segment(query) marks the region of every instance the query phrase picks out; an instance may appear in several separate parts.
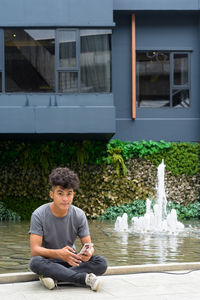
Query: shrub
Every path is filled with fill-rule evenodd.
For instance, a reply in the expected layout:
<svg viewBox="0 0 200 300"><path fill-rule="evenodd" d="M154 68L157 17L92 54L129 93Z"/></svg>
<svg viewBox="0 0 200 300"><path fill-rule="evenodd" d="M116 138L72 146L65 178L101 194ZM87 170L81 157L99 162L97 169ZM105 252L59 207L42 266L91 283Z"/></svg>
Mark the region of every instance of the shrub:
<svg viewBox="0 0 200 300"><path fill-rule="evenodd" d="M140 200L136 200L132 202L125 204L119 206L115 205L106 209L105 213L100 215L98 219L103 220L107 219L112 220L116 220L118 216L122 216L125 213L127 213L129 221L133 216L135 217L139 217L144 215L146 211L146 201ZM199 216L200 207L200 203L198 202L191 204L187 206L183 206L179 204L172 202L168 202L167 209L168 213L173 209L177 210L177 215L179 220L185 219L198 218Z"/></svg>
<svg viewBox="0 0 200 300"><path fill-rule="evenodd" d="M172 175L176 176L184 174L187 175L194 175L198 174L199 170L199 160L200 148L200 144L194 143L172 143L172 147L167 150L168 151L161 152L151 155L146 155L144 159L148 159L157 167L160 163L163 158L166 166L166 170L169 170L172 174Z"/></svg>
<svg viewBox="0 0 200 300"><path fill-rule="evenodd" d="M172 211L170 210L175 209L177 212L178 219L187 219L198 218L200 215L200 202L198 202L192 203L187 206L184 206L177 203L175 203L171 201L172 202L168 202L168 211Z"/></svg>
<svg viewBox="0 0 200 300"><path fill-rule="evenodd" d="M137 216L138 217L144 215L146 210L146 201L142 200L136 200L132 202L124 204L119 206L117 205L110 207L107 208L104 214L101 214L98 219L103 220L107 219L112 220L116 220L118 216L122 216L125 213L127 213L129 221L133 216Z"/></svg>
<svg viewBox="0 0 200 300"><path fill-rule="evenodd" d="M32 198L30 199L23 197L7 197L9 198L4 198L2 203L5 209L9 211L12 209L14 211L18 217L19 215L21 220L29 220L33 211L38 207L46 202L44 201Z"/></svg>
<svg viewBox="0 0 200 300"><path fill-rule="evenodd" d="M10 210L6 208L2 202L0 202L0 221L20 221L21 219L21 218L17 213Z"/></svg>
<svg viewBox="0 0 200 300"><path fill-rule="evenodd" d="M172 144L170 142L166 142L162 140L160 142L152 141L153 140L147 141L143 140L139 142L129 142L121 141L117 139L114 139L109 142L107 147L109 151L112 148L121 148L123 157L126 160L131 159L129 158L137 157L141 158L146 155L151 155L165 151L170 148L171 148Z"/></svg>

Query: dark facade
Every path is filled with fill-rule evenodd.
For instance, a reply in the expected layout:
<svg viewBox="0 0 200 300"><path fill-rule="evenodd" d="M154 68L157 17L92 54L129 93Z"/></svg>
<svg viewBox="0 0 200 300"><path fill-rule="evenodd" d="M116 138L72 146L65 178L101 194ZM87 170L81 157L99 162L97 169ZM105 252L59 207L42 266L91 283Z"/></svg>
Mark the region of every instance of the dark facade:
<svg viewBox="0 0 200 300"><path fill-rule="evenodd" d="M200 10L199 1L193 1L123 0L61 0L57 3L52 0L36 1L15 0L4 3L0 12L0 137L21 135L38 136L48 135L53 137L61 135L72 138L117 138L130 141L145 139L173 141L200 141L200 101L199 78ZM132 43L132 18L133 14L135 18L135 37L136 53L135 70L133 70ZM135 75L136 87L132 86L132 79ZM136 110L136 117L132 115L133 105ZM132 97L135 92L135 103Z"/></svg>

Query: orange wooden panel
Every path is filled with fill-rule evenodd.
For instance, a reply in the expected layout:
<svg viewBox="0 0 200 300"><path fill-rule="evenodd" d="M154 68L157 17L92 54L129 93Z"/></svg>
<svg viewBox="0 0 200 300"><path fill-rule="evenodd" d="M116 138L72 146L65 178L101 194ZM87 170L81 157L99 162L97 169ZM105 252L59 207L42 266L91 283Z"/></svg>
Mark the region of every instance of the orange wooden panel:
<svg viewBox="0 0 200 300"><path fill-rule="evenodd" d="M135 14L132 14L132 31L131 29L132 35L132 50L131 48L132 54L132 118L135 119L136 117L136 45L135 28Z"/></svg>

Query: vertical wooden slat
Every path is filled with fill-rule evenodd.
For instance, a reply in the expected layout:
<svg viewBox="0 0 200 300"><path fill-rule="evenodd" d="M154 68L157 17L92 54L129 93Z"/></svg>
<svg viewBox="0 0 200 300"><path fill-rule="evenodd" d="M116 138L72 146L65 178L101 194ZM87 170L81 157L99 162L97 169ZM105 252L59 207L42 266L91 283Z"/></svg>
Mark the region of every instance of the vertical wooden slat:
<svg viewBox="0 0 200 300"><path fill-rule="evenodd" d="M135 119L136 117L136 49L135 32L135 14L132 14L132 24L131 28L132 36L132 70L132 118Z"/></svg>

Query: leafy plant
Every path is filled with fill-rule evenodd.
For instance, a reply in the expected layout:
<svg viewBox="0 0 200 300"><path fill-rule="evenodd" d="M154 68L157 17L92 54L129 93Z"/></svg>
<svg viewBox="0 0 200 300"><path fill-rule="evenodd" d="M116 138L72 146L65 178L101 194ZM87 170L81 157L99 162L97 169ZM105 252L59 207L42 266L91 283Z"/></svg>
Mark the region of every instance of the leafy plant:
<svg viewBox="0 0 200 300"><path fill-rule="evenodd" d="M5 207L3 203L1 201L0 203L0 221L20 221L21 219L21 217L16 213L6 208Z"/></svg>
<svg viewBox="0 0 200 300"><path fill-rule="evenodd" d="M34 199L28 200L27 198L23 197L18 198L14 197L10 198L11 197L4 199L4 201L0 203L5 211L9 213L6 213L13 218L17 220L19 218L18 217L22 220L29 220L33 211L38 207L43 204L47 202L48 201L37 200L39 199ZM14 214L11 210L11 209L15 211ZM0 209L1 211L1 206Z"/></svg>
<svg viewBox="0 0 200 300"><path fill-rule="evenodd" d="M132 202L120 205L121 206L116 205L107 208L104 214L101 214L98 219L102 220L106 219L115 220L118 216L122 216L125 213L127 213L129 221L133 216L137 216L137 217L141 216L145 214L146 206L146 202L143 200L136 200Z"/></svg>
<svg viewBox="0 0 200 300"><path fill-rule="evenodd" d="M86 140L78 142L75 142L75 153L77 162L79 165L83 165L85 163L89 160L89 147L91 144L91 142Z"/></svg>
<svg viewBox="0 0 200 300"><path fill-rule="evenodd" d="M109 164L113 163L112 164L115 170L117 175L120 176L120 175L122 171L123 176L126 176L127 172L127 171L122 154L121 155L122 151L120 147L116 148L112 148L108 149L108 157L106 158L106 162Z"/></svg>
<svg viewBox="0 0 200 300"><path fill-rule="evenodd" d="M127 213L129 221L133 216L135 217L139 217L144 215L146 211L146 201L140 200L136 200L132 202L125 204L119 206L115 205L106 209L105 213L100 215L98 219L103 220L107 219L111 220L115 220L118 216L122 216L125 213ZM184 219L198 218L199 216L200 207L200 203L196 202L187 206L185 206L175 203L171 201L172 202L168 202L168 204L167 209L169 213L173 208L177 211L177 215L179 220Z"/></svg>
<svg viewBox="0 0 200 300"><path fill-rule="evenodd" d="M168 206L167 207L168 211L172 211L170 210L175 209L177 212L178 219L185 219L198 218L200 215L200 202L198 202L192 203L187 206L184 206L177 203L175 203L171 201L172 202L168 202Z"/></svg>
<svg viewBox="0 0 200 300"><path fill-rule="evenodd" d="M148 159L157 167L164 158L164 161L166 166L166 170L167 170L171 171L172 175L177 176L182 174L189 175L194 175L198 173L199 171L199 162L200 148L200 144L196 143L172 143L172 147L166 151L161 153L157 153L153 155L146 155L144 159Z"/></svg>
<svg viewBox="0 0 200 300"><path fill-rule="evenodd" d="M26 142L10 141L0 141L0 167L6 166L16 161L20 161L24 171L35 168L35 166L38 166L45 176L51 168L55 166L60 165L72 164L77 163L81 165L84 163L90 164L103 163L103 159L106 155L107 143L106 141L85 140L81 141L30 141Z"/></svg>

